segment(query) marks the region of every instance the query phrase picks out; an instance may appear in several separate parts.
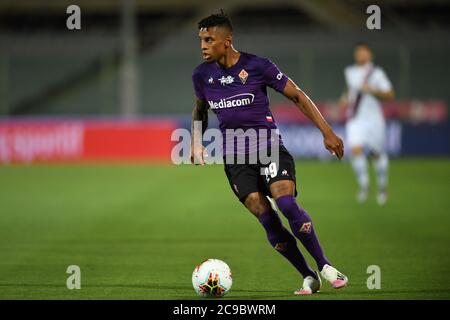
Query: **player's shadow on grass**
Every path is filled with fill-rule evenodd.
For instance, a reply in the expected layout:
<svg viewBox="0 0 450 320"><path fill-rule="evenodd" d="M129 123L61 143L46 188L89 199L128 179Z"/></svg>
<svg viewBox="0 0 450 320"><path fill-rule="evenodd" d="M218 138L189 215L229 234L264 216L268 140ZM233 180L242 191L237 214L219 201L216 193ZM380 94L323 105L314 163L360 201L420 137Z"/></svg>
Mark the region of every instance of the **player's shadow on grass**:
<svg viewBox="0 0 450 320"><path fill-rule="evenodd" d="M44 284L38 283L40 284L32 283L0 283L0 288L3 287L38 287L57 288L66 288L66 284Z"/></svg>
<svg viewBox="0 0 450 320"><path fill-rule="evenodd" d="M183 285L161 284L101 284L83 284L82 282L82 287L87 289L90 288L129 288L150 290L154 289L173 290L189 290L189 291L193 290L191 285ZM59 284L39 283L0 283L0 288L3 287L41 287L56 288L61 287L66 288L66 283Z"/></svg>
<svg viewBox="0 0 450 320"><path fill-rule="evenodd" d="M121 289L133 289L141 290L152 295L154 299L160 292L162 299L203 299L195 294L191 285L185 285L162 283L130 284L125 284L82 284L82 289L86 290L102 288ZM434 294L450 296L449 289L436 289L430 290L418 289L398 290L394 289L368 290L353 290L349 291L348 288L342 291L345 299L349 299L349 294L354 299L379 299L388 298L385 295L401 298L408 298L404 295L419 294L423 298L427 298L428 294ZM291 291L287 290L268 290L246 289L233 289L223 299L239 300L244 299L254 300L263 299L283 299L287 298L291 299L296 297ZM53 288L66 289L65 283L61 284L43 283L0 283L0 291L2 287L33 288ZM299 296L298 298L323 298L335 296L341 292L329 291L322 291L317 295L303 297Z"/></svg>
<svg viewBox="0 0 450 320"><path fill-rule="evenodd" d="M86 285L85 288L92 287L102 287L143 289L151 291L158 290L166 291L165 294L169 293L170 297L184 299L186 299L186 295L182 294L176 294L180 291L185 291L194 298L196 297L193 289L191 285L158 284L129 284L131 285L123 284L117 284L115 285L92 285L90 286ZM285 290L266 290L244 289L231 289L232 294L225 296L231 299L259 299L291 297L294 294ZM170 291L177 291L172 294L170 294ZM246 293L250 293L247 296Z"/></svg>
<svg viewBox="0 0 450 320"><path fill-rule="evenodd" d="M165 283L126 284L82 284L82 289L86 290L101 288L142 290L157 296L159 292L165 298L173 299L200 298L196 296L191 285L187 284L185 285ZM405 295L420 294L422 298L427 298L428 294L434 294L450 296L449 289L436 289L430 290L418 289L398 290L394 289L368 290L348 290L348 288L342 291L346 299L350 295L355 298L365 299L369 298L374 299L383 299L384 295L393 295L401 298ZM292 290L279 290L235 289L232 288L231 292L223 298L228 299L273 299L294 298ZM66 289L66 283L59 284L45 283L0 283L0 291L2 287L43 288L55 288ZM316 297L334 296L342 292L328 291L321 291Z"/></svg>
<svg viewBox="0 0 450 320"><path fill-rule="evenodd" d="M232 289L231 292L221 299L229 300L228 299L232 300L234 299L238 300L245 299L253 300L262 299L278 299L291 298L294 296L293 289L291 293L289 290L271 290L239 289ZM186 296L182 295L174 295L173 298L186 299ZM205 299L197 296L192 296L193 299L197 298L198 299ZM192 288L189 288L189 291L192 291ZM211 300L215 300L214 298Z"/></svg>
<svg viewBox="0 0 450 320"><path fill-rule="evenodd" d="M233 299L274 299L281 298L279 299L297 297L301 298L301 296L294 296L294 289L290 290L255 290L237 289L232 291L229 295L224 298ZM319 292L320 296L329 295L329 292ZM244 294L246 293L251 293L248 295Z"/></svg>
<svg viewBox="0 0 450 320"><path fill-rule="evenodd" d="M186 285L155 283L147 283L145 284L82 284L82 290L88 290L91 288L101 288L124 289L133 289L144 290L154 295L160 292L167 298L181 299L192 298L201 298L196 296L191 285ZM262 299L279 298L292 297L292 293L285 290L272 290L238 289L232 289L229 295L225 296L225 298L232 299ZM0 283L0 287L18 287L41 288L66 288L65 284L21 283Z"/></svg>

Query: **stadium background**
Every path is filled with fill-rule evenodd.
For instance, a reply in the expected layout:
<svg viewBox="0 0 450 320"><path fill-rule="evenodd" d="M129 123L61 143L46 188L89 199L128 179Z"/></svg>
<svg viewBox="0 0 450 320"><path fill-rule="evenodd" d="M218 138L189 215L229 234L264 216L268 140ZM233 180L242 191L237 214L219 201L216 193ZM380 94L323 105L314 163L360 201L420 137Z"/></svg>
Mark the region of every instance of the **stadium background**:
<svg viewBox="0 0 450 320"><path fill-rule="evenodd" d="M355 183L348 163L338 164L323 148L320 134L283 96L270 91L272 109L288 149L297 157L302 204L311 210L331 256L346 267L355 284L341 295L324 290L323 298L449 298L449 230L450 126L448 121L450 54L450 4L446 1L378 1L382 14L381 30L366 29L366 9L372 1L224 1L89 1L1 1L0 6L0 236L0 298L194 298L189 282L190 269L206 257L219 256L230 263L237 276L231 298L288 298L295 273L269 249L259 228L233 198L220 167L199 168L171 165L172 133L175 128L188 128L194 100L190 73L201 60L196 21L222 8L233 18L235 48L268 57L303 88L343 137L343 115L336 102L345 87L342 69L352 62L352 47L360 39L371 43L376 63L383 67L396 89L397 100L383 104L388 123L387 149L394 159L391 168L391 202L383 209L372 203L360 207L354 203ZM76 292L65 289L65 266L78 263L83 271L84 290ZM365 286L367 265L380 265L386 272L383 291L370 291ZM81 30L67 30L67 6L77 4L81 9ZM255 283L273 268L287 269L280 281L268 280L261 287ZM262 253L268 257L255 275L254 260ZM417 274L433 274L432 282L417 283ZM216 126L215 116L211 114L211 126ZM414 266L411 274L404 270L409 265ZM245 249L239 245L242 241L250 244Z"/></svg>

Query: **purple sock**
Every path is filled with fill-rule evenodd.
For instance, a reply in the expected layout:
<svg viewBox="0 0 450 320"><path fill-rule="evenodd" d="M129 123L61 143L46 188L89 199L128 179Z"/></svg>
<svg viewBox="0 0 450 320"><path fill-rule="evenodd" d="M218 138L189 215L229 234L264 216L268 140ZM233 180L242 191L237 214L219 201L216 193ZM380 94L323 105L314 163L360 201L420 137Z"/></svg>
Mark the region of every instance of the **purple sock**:
<svg viewBox="0 0 450 320"><path fill-rule="evenodd" d="M271 210L260 215L259 220L266 231L268 239L272 246L281 254L301 273L303 277L312 276L316 279L316 275L314 272L308 265L302 254L298 249L295 238L290 234L288 230L284 228L278 215L272 210Z"/></svg>
<svg viewBox="0 0 450 320"><path fill-rule="evenodd" d="M303 208L299 207L294 197L290 195L280 197L276 201L278 207L288 220L293 233L301 242L315 260L320 271L325 264L331 264L324 255L321 247L313 227L311 218Z"/></svg>

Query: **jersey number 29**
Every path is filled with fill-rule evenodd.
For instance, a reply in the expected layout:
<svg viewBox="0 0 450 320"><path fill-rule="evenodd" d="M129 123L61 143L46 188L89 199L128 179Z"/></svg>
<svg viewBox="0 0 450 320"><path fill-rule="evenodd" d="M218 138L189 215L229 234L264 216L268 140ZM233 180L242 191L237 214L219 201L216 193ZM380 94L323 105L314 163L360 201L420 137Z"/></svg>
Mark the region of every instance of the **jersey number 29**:
<svg viewBox="0 0 450 320"><path fill-rule="evenodd" d="M268 167L266 167L264 172L265 172L266 179L267 183L270 179L270 177L272 178L276 177L277 173L277 168L276 163L270 163Z"/></svg>

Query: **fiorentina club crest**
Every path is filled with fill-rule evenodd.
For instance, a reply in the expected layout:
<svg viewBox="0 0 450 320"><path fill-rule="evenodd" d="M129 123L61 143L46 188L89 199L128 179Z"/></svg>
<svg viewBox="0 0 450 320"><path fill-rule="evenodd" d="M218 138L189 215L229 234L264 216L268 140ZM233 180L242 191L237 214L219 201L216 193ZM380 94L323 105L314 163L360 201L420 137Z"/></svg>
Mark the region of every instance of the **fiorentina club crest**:
<svg viewBox="0 0 450 320"><path fill-rule="evenodd" d="M310 222L305 222L307 223L303 223L302 227L300 229L300 233L311 233L311 227L312 223Z"/></svg>
<svg viewBox="0 0 450 320"><path fill-rule="evenodd" d="M287 243L286 242L284 243L277 243L274 248L278 251L280 252L284 252L285 251L287 247Z"/></svg>
<svg viewBox="0 0 450 320"><path fill-rule="evenodd" d="M240 75L238 75L242 83L245 84L248 77L248 73L244 70L246 69L242 69L239 74Z"/></svg>

